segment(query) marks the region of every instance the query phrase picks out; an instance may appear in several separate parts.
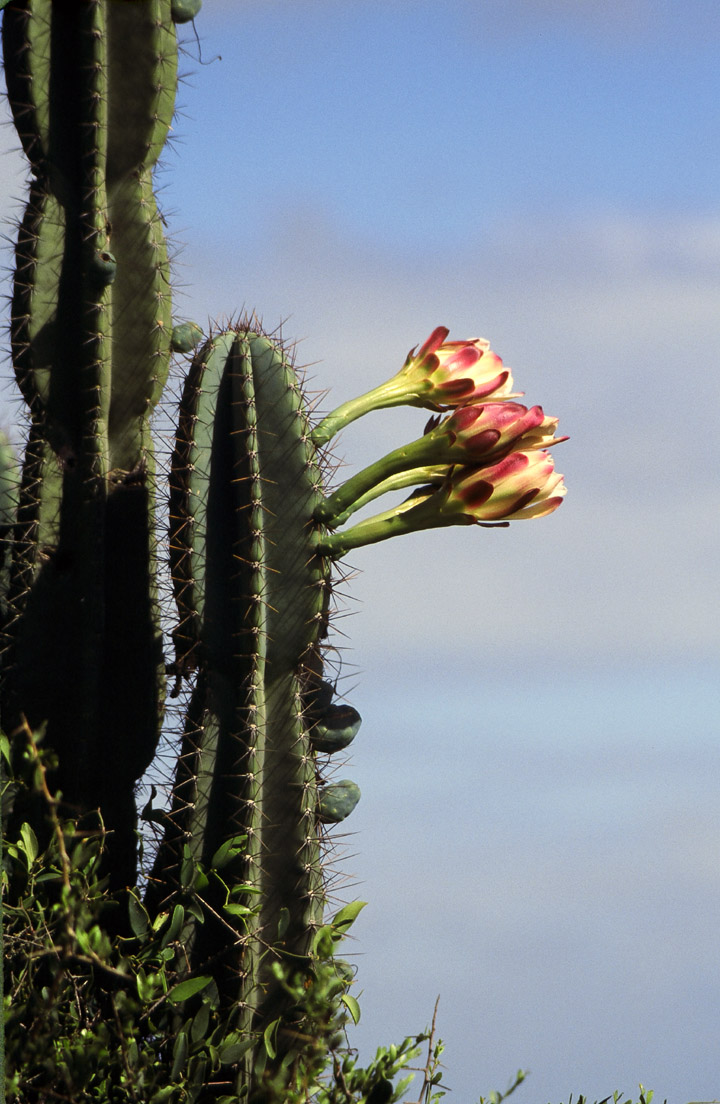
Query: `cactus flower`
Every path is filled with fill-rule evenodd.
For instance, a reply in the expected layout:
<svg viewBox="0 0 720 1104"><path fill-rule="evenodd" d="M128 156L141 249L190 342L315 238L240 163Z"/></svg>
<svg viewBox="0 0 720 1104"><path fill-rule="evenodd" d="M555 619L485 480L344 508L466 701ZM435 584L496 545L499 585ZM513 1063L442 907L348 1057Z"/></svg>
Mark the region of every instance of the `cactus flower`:
<svg viewBox="0 0 720 1104"><path fill-rule="evenodd" d="M443 449L443 458L463 463L470 463L476 460L495 458L515 445L523 449L546 448L560 440L553 437L559 420L545 415L540 405L529 408L514 402L492 403L462 407L430 430L423 440L438 442Z"/></svg>
<svg viewBox="0 0 720 1104"><path fill-rule="evenodd" d="M546 451L514 451L490 467L475 469L455 468L439 492L440 498L437 503L438 512L447 517L453 516L458 523L494 522L544 516L554 511L561 503L566 491L564 477L555 471L552 456Z"/></svg>
<svg viewBox="0 0 720 1104"><path fill-rule="evenodd" d="M401 405L413 405L437 411L443 411L492 397L494 401L517 397L512 392L512 375L484 338L446 342L449 331L446 327L437 327L419 349L411 349L403 367L394 377L358 398L341 405L323 420L313 433L313 440L318 445L323 444L348 424L371 410Z"/></svg>
<svg viewBox="0 0 720 1104"><path fill-rule="evenodd" d="M355 504L376 496L372 491L398 473L431 466L460 464L465 466L494 463L511 450L526 451L548 447L563 439L553 437L559 420L546 416L540 406L529 408L514 402L493 402L460 408L438 423L432 419L425 434L417 440L391 452L350 479L320 505L315 512L316 518L336 527L355 508Z"/></svg>
<svg viewBox="0 0 720 1104"><path fill-rule="evenodd" d="M540 517L557 509L566 493L563 476L555 471L552 456L546 451L532 450L528 452L514 451L493 465L482 467L456 466L450 469L442 485L437 489L431 485L419 491L397 507L363 521L348 530L324 535L318 543L318 551L338 559L352 549L384 540L405 533L457 524L504 525L510 521Z"/></svg>
<svg viewBox="0 0 720 1104"><path fill-rule="evenodd" d="M501 359L491 349L486 339L475 339L447 342L448 328L438 326L417 352L411 350L402 369L394 379L404 382L407 394L415 397L405 398L408 403L440 410L477 402L490 396L496 399L510 396L513 384L510 371L504 367Z"/></svg>

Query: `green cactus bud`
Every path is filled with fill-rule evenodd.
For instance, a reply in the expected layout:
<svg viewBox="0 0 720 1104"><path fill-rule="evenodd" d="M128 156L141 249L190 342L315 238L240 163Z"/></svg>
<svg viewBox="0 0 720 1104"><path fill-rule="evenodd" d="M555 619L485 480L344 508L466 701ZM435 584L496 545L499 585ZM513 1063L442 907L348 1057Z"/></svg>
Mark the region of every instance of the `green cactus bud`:
<svg viewBox="0 0 720 1104"><path fill-rule="evenodd" d="M346 748L354 739L361 725L361 718L357 710L348 705L338 705L329 707L320 719L310 731L310 740L314 750L328 753L332 753Z"/></svg>
<svg viewBox="0 0 720 1104"><path fill-rule="evenodd" d="M117 270L117 262L113 254L106 251L94 253L90 263L90 277L97 287L104 287L110 284L114 281Z"/></svg>
<svg viewBox="0 0 720 1104"><path fill-rule="evenodd" d="M318 815L322 823L339 823L348 817L352 812L360 799L361 794L358 786L350 780L342 780L324 787L320 801Z"/></svg>
<svg viewBox="0 0 720 1104"><path fill-rule="evenodd" d="M193 20L200 11L202 4L202 0L172 0L171 8L172 18L175 23L180 24Z"/></svg>
<svg viewBox="0 0 720 1104"><path fill-rule="evenodd" d="M191 320L186 322L178 323L173 326L171 338L171 347L174 352L183 353L188 353L195 349L199 343L203 340L203 332L200 326Z"/></svg>

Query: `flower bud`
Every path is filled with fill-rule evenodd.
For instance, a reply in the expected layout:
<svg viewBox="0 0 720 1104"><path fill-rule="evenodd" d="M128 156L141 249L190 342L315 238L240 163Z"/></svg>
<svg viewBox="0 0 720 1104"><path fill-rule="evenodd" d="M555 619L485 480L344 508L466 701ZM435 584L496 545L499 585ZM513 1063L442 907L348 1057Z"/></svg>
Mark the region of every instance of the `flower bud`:
<svg viewBox="0 0 720 1104"><path fill-rule="evenodd" d="M329 414L311 434L316 445L324 444L351 422L373 410L401 405L412 405L437 411L442 411L491 398L501 400L516 397L512 392L513 383L510 371L503 366L503 362L490 348L489 342L482 338L450 342L444 341L450 331L445 327L438 327L417 351L411 350L402 369L390 379L357 398L342 404Z"/></svg>
<svg viewBox="0 0 720 1104"><path fill-rule="evenodd" d="M523 450L548 447L557 441L553 436L559 420L545 415L541 406L529 408L514 402L493 402L480 405L461 407L429 432L428 437L444 443L446 451L442 459L453 459L465 464L500 456L515 446Z"/></svg>
<svg viewBox="0 0 720 1104"><path fill-rule="evenodd" d="M496 399L510 397L513 385L511 373L504 367L501 359L491 349L486 339L475 339L447 342L448 328L437 327L419 350L409 353L403 368L396 378L405 384L408 394L407 403L442 410L480 401L491 396Z"/></svg>
<svg viewBox="0 0 720 1104"><path fill-rule="evenodd" d="M555 471L552 456L546 451L512 452L494 465L477 469L455 468L444 485L437 493L437 510L448 522L451 516L458 523L488 522L539 517L551 513L560 505L566 492L563 476Z"/></svg>

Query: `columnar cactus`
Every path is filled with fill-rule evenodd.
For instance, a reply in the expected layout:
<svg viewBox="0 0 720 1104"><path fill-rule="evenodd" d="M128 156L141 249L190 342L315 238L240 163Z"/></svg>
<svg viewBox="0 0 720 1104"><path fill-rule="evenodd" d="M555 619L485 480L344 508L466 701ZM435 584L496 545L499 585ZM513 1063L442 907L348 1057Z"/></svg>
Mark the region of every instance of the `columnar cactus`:
<svg viewBox="0 0 720 1104"><path fill-rule="evenodd" d="M485 341L450 342L440 326L394 378L311 427L295 366L282 345L247 320L210 336L193 358L183 392L170 474L169 567L178 614L172 660L164 655L159 612L151 413L163 390L172 351L190 352L202 337L193 323L171 324L168 256L152 188L152 171L167 135L173 112L177 57L174 24L194 17L200 0L12 0L4 9L3 43L9 100L31 171L30 197L17 240L10 338L15 374L30 415L21 479L5 441L0 441L0 612L2 616L1 722L15 748L0 740L17 773L9 832L15 964L26 953L16 925L27 920L29 957L43 972L11 1015L12 1045L33 1069L12 1073L21 1099L42 1101L45 1088L82 1100L86 1039L104 1040L111 1022L122 1058L97 1086L107 1100L295 1102L317 1097L317 1036L337 1048L338 1007L356 1014L345 971L325 966L359 905L324 924L323 833L351 812L360 795L354 782L323 779L324 757L350 745L361 723L356 710L337 702L322 662L330 612L332 562L356 546L430 526L495 522L550 513L565 493L548 453L558 421L513 402L511 375ZM329 494L323 448L339 430L370 410L403 402L436 412L423 438L391 453ZM134 789L155 755L164 710L166 670L190 690L169 811L147 805L142 816L164 827L144 898L136 887L137 820ZM396 1056L359 1080L342 1064L343 1095L317 1099L360 1100L376 1088L386 1100ZM32 1049L64 992L68 1038L57 1063ZM343 531L353 512L383 494L410 487L410 499ZM83 886L85 912L72 919L73 868ZM116 907L95 914L88 903L109 889ZM104 841L100 857L85 838L94 833ZM78 1047L69 1026L81 1015ZM52 952L35 951L47 935Z"/></svg>
<svg viewBox="0 0 720 1104"><path fill-rule="evenodd" d="M167 135L173 112L178 57L169 0L139 0L133 3L54 3L48 0L9 3L3 14L3 49L10 105L32 173L30 196L17 240L11 327L12 354L16 377L31 416L8 594L2 707L5 728L13 730L24 716L34 729L46 725L46 740L58 755L57 782L67 803L83 812L102 806L105 825L112 830L113 883L121 885L134 882L134 785L152 760L162 718L164 667L155 586L153 452L148 420L168 375L171 335L169 267L161 222L153 196L151 173Z"/></svg>
<svg viewBox="0 0 720 1104"><path fill-rule="evenodd" d="M307 955L313 934L324 918L318 819L324 815L318 792L312 727L323 717L315 699L322 692L320 642L326 630L329 590L329 561L315 553L313 512L321 500L321 476L295 372L280 346L261 335L241 328L214 336L195 357L185 385L171 476L171 565L180 619L175 635L177 672L198 671L180 753L167 832L155 863L149 898L159 903L182 887L183 850L209 868L218 849L240 835L246 843L234 860L235 878L248 887L243 904L261 903L250 937L228 946L226 926L232 916L218 881L207 892L214 911L199 924L191 921L182 941L190 952L185 964L190 970L212 957L220 962L221 990L229 1004L256 1011L270 1000L269 960L258 978L265 947L280 945L292 955ZM241 913L241 932L248 926Z"/></svg>

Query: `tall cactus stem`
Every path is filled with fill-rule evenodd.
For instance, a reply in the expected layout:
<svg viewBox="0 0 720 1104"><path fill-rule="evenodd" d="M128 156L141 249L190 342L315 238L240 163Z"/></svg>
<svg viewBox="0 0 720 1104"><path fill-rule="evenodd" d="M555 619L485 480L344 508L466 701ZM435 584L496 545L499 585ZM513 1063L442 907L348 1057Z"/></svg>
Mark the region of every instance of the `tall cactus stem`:
<svg viewBox="0 0 720 1104"><path fill-rule="evenodd" d="M11 318L11 348L16 376L32 420L4 629L2 719L10 732L25 718L33 729L46 724L46 740L59 756L55 780L69 805L82 815L101 805L110 836L112 884L132 884L135 878L134 785L151 760L157 745L164 695L153 525L153 460L148 418L168 375L171 331L168 260L150 176L171 124L176 82L177 54L170 0L90 0L81 4L16 0L3 11L3 51L9 102L33 176L27 208L18 234Z"/></svg>
<svg viewBox="0 0 720 1104"><path fill-rule="evenodd" d="M222 954L226 970L219 986L223 1000L236 1009L244 1028L256 1030L282 1009L283 997L269 966L278 955L305 956L323 916L324 894L321 861L318 774L311 734L316 721L307 708L308 692L321 684L320 646L326 631L329 596L329 562L313 551L318 527L311 515L322 499L321 476L295 372L281 345L243 326L212 337L194 358L183 394L171 479L171 560L180 620L175 636L179 672L199 670L179 760L169 827L157 858L147 900L152 908L182 888L183 853L210 867L217 850L236 836L246 840L235 861L235 878L247 887L246 905L260 907L254 918L238 923L238 944L230 947L218 918L226 901L212 881L205 892L209 914L184 938L192 970Z"/></svg>

